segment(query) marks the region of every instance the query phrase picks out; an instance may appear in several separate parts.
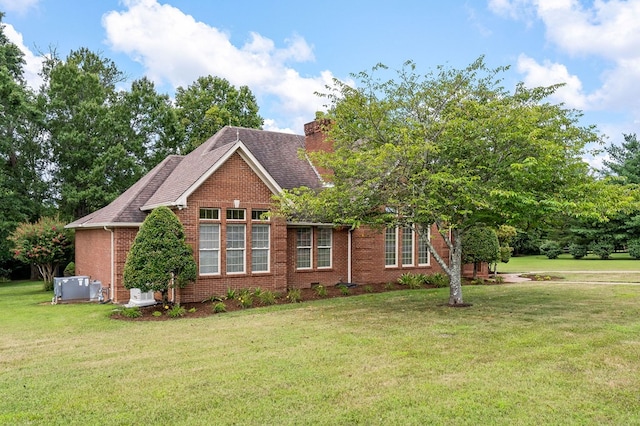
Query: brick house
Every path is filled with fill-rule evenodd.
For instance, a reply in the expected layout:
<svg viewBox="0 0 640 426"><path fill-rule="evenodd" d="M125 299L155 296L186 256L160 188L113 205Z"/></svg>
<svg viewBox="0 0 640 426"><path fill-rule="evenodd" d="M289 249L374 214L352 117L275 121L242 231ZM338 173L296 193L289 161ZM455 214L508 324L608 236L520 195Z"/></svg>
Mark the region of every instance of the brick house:
<svg viewBox="0 0 640 426"><path fill-rule="evenodd" d="M89 276L109 288L109 296L114 303L127 303L130 292L124 288L122 278L126 257L141 223L154 207L169 206L184 224L187 242L191 245L198 267L196 282L176 291L176 301L189 302L200 301L213 295L223 295L228 288L260 288L282 292L290 288L307 288L316 283L332 285L341 281L362 284L394 281L405 272L433 273L441 270L422 242L411 231L402 229L372 230L365 227L353 230L320 223L292 223L268 215L272 202L272 196L283 190L303 186L318 188L322 186L320 175L310 162L299 155L299 150L329 149L317 122L305 124L305 136L234 127L225 127L187 156L169 156L108 206L66 225L75 230L76 256L76 274ZM440 236L434 236L432 243L448 259L448 250Z"/></svg>

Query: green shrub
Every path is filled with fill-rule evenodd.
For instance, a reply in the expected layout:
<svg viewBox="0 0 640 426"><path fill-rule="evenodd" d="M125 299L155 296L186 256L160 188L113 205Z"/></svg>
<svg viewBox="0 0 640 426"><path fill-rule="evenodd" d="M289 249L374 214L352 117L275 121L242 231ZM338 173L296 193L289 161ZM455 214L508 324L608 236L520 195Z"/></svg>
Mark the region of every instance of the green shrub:
<svg viewBox="0 0 640 426"><path fill-rule="evenodd" d="M590 244L589 247L593 253L599 257L603 260L609 259L610 255L614 250L614 244L606 241L595 241Z"/></svg>
<svg viewBox="0 0 640 426"><path fill-rule="evenodd" d="M510 260L513 250L513 248L509 246L502 246L499 248L499 252L500 262L504 263L508 263Z"/></svg>
<svg viewBox="0 0 640 426"><path fill-rule="evenodd" d="M225 303L221 302L218 302L214 304L212 309L214 313L219 313L226 312L226 307Z"/></svg>
<svg viewBox="0 0 640 426"><path fill-rule="evenodd" d="M269 290L265 290L267 291L262 291L259 295L259 299L262 304L265 305L272 305L276 303L276 294Z"/></svg>
<svg viewBox="0 0 640 426"><path fill-rule="evenodd" d="M408 286L411 289L421 288L424 282L423 277L419 274L403 273L398 279L399 284Z"/></svg>
<svg viewBox="0 0 640 426"><path fill-rule="evenodd" d="M502 276L495 276L494 279L495 283L498 284L503 284L505 282L505 278Z"/></svg>
<svg viewBox="0 0 640 426"><path fill-rule="evenodd" d="M238 302L240 307L244 309L252 307L253 303L253 293L248 289L242 289L238 291L236 298Z"/></svg>
<svg viewBox="0 0 640 426"><path fill-rule="evenodd" d="M635 259L640 259L640 239L633 239L635 240L630 240L628 243L628 251L630 256Z"/></svg>
<svg viewBox="0 0 640 426"><path fill-rule="evenodd" d="M66 276L74 276L75 274L75 264L74 262L70 262L65 268L63 272L63 275Z"/></svg>
<svg viewBox="0 0 640 426"><path fill-rule="evenodd" d="M547 241L540 246L540 251L549 259L555 259L562 253L562 249L561 249L559 244L555 241Z"/></svg>
<svg viewBox="0 0 640 426"><path fill-rule="evenodd" d="M426 284L431 285L437 288L443 288L448 286L449 284L449 277L444 274L440 272L437 272L426 276Z"/></svg>
<svg viewBox="0 0 640 426"><path fill-rule="evenodd" d="M321 284L320 284L313 287L314 290L319 297L327 297L328 293L326 287Z"/></svg>
<svg viewBox="0 0 640 426"><path fill-rule="evenodd" d="M374 290L373 286L369 285L367 285L364 287L364 291L367 293L373 293L374 291Z"/></svg>
<svg viewBox="0 0 640 426"><path fill-rule="evenodd" d="M226 294L226 299L229 300L233 300L235 299L237 295L237 291L234 289L228 288Z"/></svg>
<svg viewBox="0 0 640 426"><path fill-rule="evenodd" d="M344 285L340 286L339 286L341 294L344 295L349 295L351 291L350 288Z"/></svg>
<svg viewBox="0 0 640 426"><path fill-rule="evenodd" d="M187 311L190 313L194 313L198 310L194 307L191 308Z"/></svg>
<svg viewBox="0 0 640 426"><path fill-rule="evenodd" d="M167 311L167 315L171 318L176 318L183 317L186 313L186 309L178 304L175 304Z"/></svg>
<svg viewBox="0 0 640 426"><path fill-rule="evenodd" d="M286 299L291 303L298 303L302 301L301 294L301 290L299 289L289 289L287 293Z"/></svg>
<svg viewBox="0 0 640 426"><path fill-rule="evenodd" d="M138 306L133 306L135 307L124 307L117 311L123 316L129 318L138 318L142 316L142 312Z"/></svg>
<svg viewBox="0 0 640 426"><path fill-rule="evenodd" d="M573 243L569 245L569 252L574 259L581 259L588 255L588 247L584 245L575 243Z"/></svg>
<svg viewBox="0 0 640 426"><path fill-rule="evenodd" d="M384 287L386 291L387 290L391 290L394 289L394 283L392 282L387 282Z"/></svg>
<svg viewBox="0 0 640 426"><path fill-rule="evenodd" d="M152 314L153 317L160 317L162 314L162 312L160 311L154 311Z"/></svg>

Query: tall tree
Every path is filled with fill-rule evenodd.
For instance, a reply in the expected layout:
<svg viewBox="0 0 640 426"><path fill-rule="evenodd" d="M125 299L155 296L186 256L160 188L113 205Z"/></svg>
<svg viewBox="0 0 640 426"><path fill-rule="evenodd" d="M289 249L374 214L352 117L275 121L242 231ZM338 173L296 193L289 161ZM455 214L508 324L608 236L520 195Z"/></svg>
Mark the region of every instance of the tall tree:
<svg viewBox="0 0 640 426"><path fill-rule="evenodd" d="M258 113L259 109L254 96L247 86L237 88L224 78L209 76L198 78L194 83L186 88L179 87L176 91L176 103L180 120L185 130L185 146L182 150L185 154L193 150L223 127L229 125L251 128L261 128L263 124L263 119Z"/></svg>
<svg viewBox="0 0 640 426"><path fill-rule="evenodd" d="M112 145L113 140L117 138L112 132L115 127L109 115L109 110L116 100L116 84L124 81L124 75L113 62L85 48L71 52L64 61L54 55L45 64L43 71L45 82L42 94L45 99L50 148L52 156L53 175L60 211L65 218L78 218L104 206L111 201L110 188L113 182L104 183L109 179L94 170L94 165ZM120 169L116 164L112 169Z"/></svg>
<svg viewBox="0 0 640 426"><path fill-rule="evenodd" d="M152 82L144 78L133 82L129 91L120 89L116 86L124 81L124 75L112 61L84 48L73 52L64 61L54 56L46 63L44 70L46 84L42 92L43 102L46 106L48 135L52 157L52 172L61 214L68 219L75 219L105 206L138 180L168 154L178 152L183 137L176 113L168 96L158 94Z"/></svg>
<svg viewBox="0 0 640 426"><path fill-rule="evenodd" d="M42 212L47 188L42 178L45 171L44 156L41 144L42 140L42 116L38 110L34 93L26 86L23 69L24 63L23 54L17 46L10 41L4 33L3 16L0 12L0 266L10 258L8 237L20 222L36 220Z"/></svg>
<svg viewBox="0 0 640 426"><path fill-rule="evenodd" d="M620 145L613 144L605 148L605 150L611 159L603 162L606 168L605 173L609 175L621 177L625 180L625 183L634 184L640 184L640 143L637 139L636 134L624 134L624 142Z"/></svg>
<svg viewBox="0 0 640 426"><path fill-rule="evenodd" d="M530 89L519 83L511 92L501 86L500 74L506 69L487 69L482 57L466 68L459 70L442 67L424 76L417 74L414 63L409 62L399 71L397 80L380 80L377 74L387 71L383 65L375 66L372 73L362 72L353 76L359 85L353 87L336 80L334 89L324 95L329 103L327 136L334 141L334 152L315 154L314 159L321 167L334 172L327 179L332 184L317 194L307 189L285 192L281 198L280 208L286 215L314 217L354 225L410 226L420 233L434 223L449 249L451 260L443 258L427 239L434 257L450 279L449 304L463 304L461 282L462 242L469 229L480 224L494 227L507 221L513 225L567 213L600 217L605 206L607 186L590 178L588 165L582 160L585 144L599 140L595 128L579 126L579 113L544 101L557 87Z"/></svg>

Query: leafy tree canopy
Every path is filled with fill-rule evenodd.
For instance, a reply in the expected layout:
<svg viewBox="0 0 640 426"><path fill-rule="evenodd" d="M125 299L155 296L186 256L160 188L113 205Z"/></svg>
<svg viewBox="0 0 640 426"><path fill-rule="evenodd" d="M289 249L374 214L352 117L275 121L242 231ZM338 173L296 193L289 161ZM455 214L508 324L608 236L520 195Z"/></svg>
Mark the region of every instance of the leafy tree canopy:
<svg viewBox="0 0 640 426"><path fill-rule="evenodd" d="M610 159L603 162L606 168L605 173L608 175L620 177L624 179L625 183L634 184L640 184L640 145L635 134L624 134L624 142L620 145L610 145L604 149L608 154Z"/></svg>
<svg viewBox="0 0 640 426"><path fill-rule="evenodd" d="M263 119L258 113L258 106L254 96L247 86L236 87L232 85L224 78L208 76L198 78L196 82L186 88L179 87L176 91L176 101L179 119L185 130L185 145L182 153L185 154L193 150L226 125L231 125L252 128L261 128L263 124Z"/></svg>
<svg viewBox="0 0 640 426"><path fill-rule="evenodd" d="M174 213L167 207L159 207L151 212L142 224L129 253L125 264L123 277L125 289L138 288L143 292L156 291L163 293L163 302L167 302L169 289L176 287L182 288L196 279L196 267L191 248L185 241L185 236L182 224Z"/></svg>
<svg viewBox="0 0 640 426"><path fill-rule="evenodd" d="M519 83L511 92L502 87L500 77L505 68L489 69L481 57L463 70L441 67L425 75L417 74L415 63L407 62L394 79L383 80L378 76L388 70L380 64L371 71L353 75L357 88L336 80L334 89L323 95L328 102L327 134L334 143L334 152L312 155L317 164L334 173L325 177L330 185L318 194L304 188L286 192L280 199L280 207L285 215L357 225L411 226L419 232L434 223L451 251L451 262L443 258L431 247L434 257L450 278L450 304L462 304L461 281L462 252L461 243L466 232L478 223L494 227L500 224L532 223L556 215L568 213L575 215L602 218L617 197L606 183L594 179L582 158L587 144L600 142L596 129L579 125L580 112L544 101L559 86L528 88Z"/></svg>
<svg viewBox="0 0 640 426"><path fill-rule="evenodd" d="M69 260L73 250L73 232L64 228L64 223L57 218L47 217L42 217L35 223L21 223L12 234L10 238L14 245L14 257L23 263L36 266L44 281L46 290L52 290L53 280L57 268L60 264Z"/></svg>

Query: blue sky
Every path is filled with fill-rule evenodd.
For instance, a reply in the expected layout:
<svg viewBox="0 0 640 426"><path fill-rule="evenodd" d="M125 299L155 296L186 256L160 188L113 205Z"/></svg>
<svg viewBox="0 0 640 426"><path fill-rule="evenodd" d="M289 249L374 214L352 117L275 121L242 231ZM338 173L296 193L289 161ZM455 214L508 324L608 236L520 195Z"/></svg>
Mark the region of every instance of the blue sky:
<svg viewBox="0 0 640 426"><path fill-rule="evenodd" d="M172 95L176 87L190 85L200 76L213 75L225 78L235 85L248 85L256 97L267 129L303 133L303 123L313 120L315 110L322 109L322 100L314 95L334 78L349 81L349 74L368 70L379 61L396 70L409 58L416 63L420 72L426 73L441 64L461 68L483 55L490 66L507 65L511 67L505 77L505 86L512 87L520 80L531 86L565 83L552 100L584 111L584 124L595 124L609 143L620 143L623 133L640 133L640 0L485 0L397 0L393 1L355 0L302 2L298 0L216 0L0 0L0 10L5 12L5 33L25 51L29 81L37 87L41 55L53 48L64 58L72 50L85 46L111 59L133 80L146 75L156 83L158 91ZM601 156L589 161L596 166L603 160Z"/></svg>

